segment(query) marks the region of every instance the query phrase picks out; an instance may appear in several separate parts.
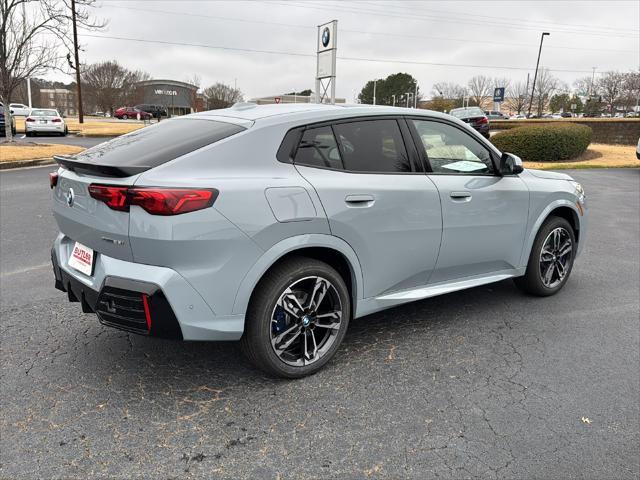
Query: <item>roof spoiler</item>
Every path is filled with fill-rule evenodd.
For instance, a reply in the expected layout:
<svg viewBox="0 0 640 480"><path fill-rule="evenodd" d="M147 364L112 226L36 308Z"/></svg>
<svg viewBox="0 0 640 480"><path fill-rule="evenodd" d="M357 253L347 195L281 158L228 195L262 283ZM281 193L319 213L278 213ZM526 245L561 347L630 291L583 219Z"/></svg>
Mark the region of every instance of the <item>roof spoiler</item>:
<svg viewBox="0 0 640 480"><path fill-rule="evenodd" d="M81 161L65 155L57 155L53 157L54 161L66 169L79 173L101 174L101 176L116 177L122 178L135 175L153 168L149 166L123 166L103 165Z"/></svg>

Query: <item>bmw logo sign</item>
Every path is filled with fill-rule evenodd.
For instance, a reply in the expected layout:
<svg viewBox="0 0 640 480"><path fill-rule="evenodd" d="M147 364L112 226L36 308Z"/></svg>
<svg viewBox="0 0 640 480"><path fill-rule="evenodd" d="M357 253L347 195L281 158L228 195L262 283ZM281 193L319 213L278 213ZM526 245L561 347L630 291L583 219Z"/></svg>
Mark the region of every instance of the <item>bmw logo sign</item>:
<svg viewBox="0 0 640 480"><path fill-rule="evenodd" d="M322 33L321 40L323 47L327 47L329 45L330 39L330 29L327 27L325 27Z"/></svg>
<svg viewBox="0 0 640 480"><path fill-rule="evenodd" d="M71 207L73 206L75 197L74 192L72 188L69 188L68 193L66 196L66 201L68 206Z"/></svg>

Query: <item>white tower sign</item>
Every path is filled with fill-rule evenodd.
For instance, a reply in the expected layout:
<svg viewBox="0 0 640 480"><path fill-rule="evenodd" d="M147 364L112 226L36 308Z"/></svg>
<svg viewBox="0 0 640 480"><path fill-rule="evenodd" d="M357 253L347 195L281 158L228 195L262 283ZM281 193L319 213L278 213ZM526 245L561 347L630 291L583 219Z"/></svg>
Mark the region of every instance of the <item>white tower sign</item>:
<svg viewBox="0 0 640 480"><path fill-rule="evenodd" d="M335 103L336 54L337 50L337 19L331 22L318 26L317 51L317 68L315 88L316 103Z"/></svg>

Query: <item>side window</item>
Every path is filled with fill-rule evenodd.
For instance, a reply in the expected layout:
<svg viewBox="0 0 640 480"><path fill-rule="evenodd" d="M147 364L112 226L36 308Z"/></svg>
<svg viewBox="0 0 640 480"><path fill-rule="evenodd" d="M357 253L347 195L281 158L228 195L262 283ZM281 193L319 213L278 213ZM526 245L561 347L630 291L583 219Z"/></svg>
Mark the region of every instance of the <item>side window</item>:
<svg viewBox="0 0 640 480"><path fill-rule="evenodd" d="M434 173L463 174L494 174L494 168L489 151L484 146L471 136L460 129L444 123L425 120L418 120L412 119L413 123L421 140L424 151Z"/></svg>
<svg viewBox="0 0 640 480"><path fill-rule="evenodd" d="M411 166L397 121L393 119L386 119L343 123L337 124L333 127L340 146L340 151L343 161L345 170L360 172L412 172Z"/></svg>
<svg viewBox="0 0 640 480"><path fill-rule="evenodd" d="M299 165L303 165L315 167L342 169L343 167L337 144L331 127L327 126L323 127L306 129L303 134L295 155L294 162Z"/></svg>

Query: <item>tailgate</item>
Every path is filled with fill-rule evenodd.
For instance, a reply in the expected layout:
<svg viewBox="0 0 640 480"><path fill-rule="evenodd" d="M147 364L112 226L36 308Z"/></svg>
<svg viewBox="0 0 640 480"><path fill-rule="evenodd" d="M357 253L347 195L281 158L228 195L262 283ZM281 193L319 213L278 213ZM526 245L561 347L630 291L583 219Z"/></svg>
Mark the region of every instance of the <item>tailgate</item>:
<svg viewBox="0 0 640 480"><path fill-rule="evenodd" d="M61 232L72 240L79 242L107 256L129 261L133 260L129 239L129 212L118 211L110 209L105 203L96 200L89 195L88 188L91 183L96 183L118 185L132 185L138 176L123 178L108 178L96 176L81 175L66 169L59 169L59 178L53 194L53 210L54 216Z"/></svg>

